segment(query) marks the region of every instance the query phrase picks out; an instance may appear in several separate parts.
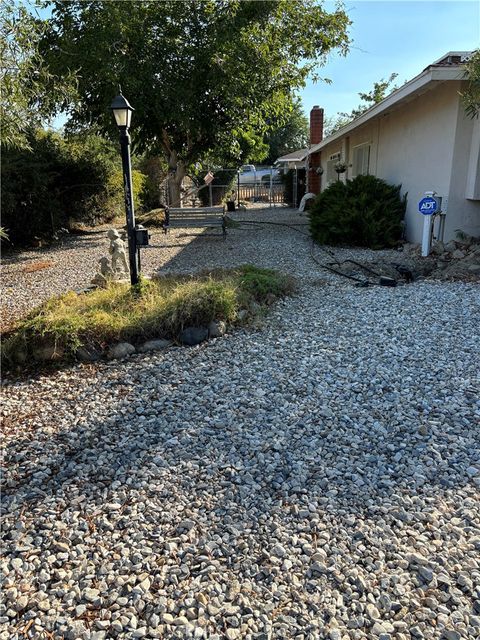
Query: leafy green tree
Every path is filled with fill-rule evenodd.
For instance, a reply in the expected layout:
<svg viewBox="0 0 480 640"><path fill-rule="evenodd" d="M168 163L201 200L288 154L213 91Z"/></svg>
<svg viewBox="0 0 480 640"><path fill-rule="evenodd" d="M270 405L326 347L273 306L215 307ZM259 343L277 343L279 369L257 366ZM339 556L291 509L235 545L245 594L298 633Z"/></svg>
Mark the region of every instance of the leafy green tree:
<svg viewBox="0 0 480 640"><path fill-rule="evenodd" d="M63 78L53 78L41 57L38 48L39 42L45 32L46 22L40 19L36 13L40 3L34 0L28 5L19 3L14 0L3 0L0 4L0 69L1 97L0 103L1 143L3 149L28 147L28 131L33 131L40 126L42 120L51 110L54 103L67 98L73 86L72 74L65 74Z"/></svg>
<svg viewBox="0 0 480 640"><path fill-rule="evenodd" d="M53 11L48 31L42 42L43 56L51 71L59 76L76 71L78 79L78 103L65 101L57 106L69 112L71 125L94 124L112 135L115 128L108 108L120 85L125 95L135 107L133 139L138 147L162 153L175 176L173 200L178 199L180 184L189 166L201 159L209 151L221 149L224 157L239 160L252 155L252 150L261 143L271 121L290 109L292 93L325 62L327 54L334 49L345 55L349 41L347 31L350 21L340 5L330 14L318 0L242 0L143 1L117 2L102 2L98 0L56 0L49 3Z"/></svg>
<svg viewBox="0 0 480 640"><path fill-rule="evenodd" d="M398 88L396 85L392 86L393 83L398 76L398 73L392 73L387 80L382 79L378 82L375 82L372 90L366 93L361 92L358 94L363 103L349 113L345 112L339 112L336 116L326 119L326 125L324 128L325 137L334 133L347 124L360 116L371 107L380 102L392 92Z"/></svg>
<svg viewBox="0 0 480 640"><path fill-rule="evenodd" d="M461 94L466 111L471 118L478 117L480 110L480 49L476 49L473 53L470 59L466 65L465 74L467 81L467 86L465 91Z"/></svg>
<svg viewBox="0 0 480 640"><path fill-rule="evenodd" d="M338 113L336 116L325 117L324 122L324 137L327 137L331 135L347 124L353 120L349 117L346 117Z"/></svg>
<svg viewBox="0 0 480 640"><path fill-rule="evenodd" d="M308 120L303 111L300 100L296 99L292 104L289 112L287 112L283 118L272 123L270 132L266 135L264 141L267 146L268 154L265 158L252 158L257 162L263 160L267 164L271 165L275 162L277 158L294 151L308 146L309 136L309 125Z"/></svg>

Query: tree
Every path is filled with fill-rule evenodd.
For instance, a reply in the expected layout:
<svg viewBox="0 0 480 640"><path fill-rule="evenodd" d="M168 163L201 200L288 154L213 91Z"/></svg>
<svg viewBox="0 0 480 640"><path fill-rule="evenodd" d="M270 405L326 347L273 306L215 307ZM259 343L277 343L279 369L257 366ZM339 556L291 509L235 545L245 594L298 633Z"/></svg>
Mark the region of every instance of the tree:
<svg viewBox="0 0 480 640"><path fill-rule="evenodd" d="M340 7L330 14L315 0L266 0L262 2L251 0L132 1L127 3L92 0L54 0L48 34L42 40L43 58L55 74L60 75L76 71L78 79L78 103L64 101L57 107L69 111L71 126L94 124L113 135L114 126L108 107L120 84L125 95L136 109L134 116L134 142L140 148L162 153L175 177L173 200L178 199L180 185L188 167L210 151L221 148L224 156L239 160L249 155L268 130L268 122L280 117L291 104L291 95L325 61L327 53L336 48L345 55L349 42L347 31L350 20Z"/></svg>
<svg viewBox="0 0 480 640"><path fill-rule="evenodd" d="M478 117L480 110L480 49L476 49L473 53L465 68L465 77L467 81L467 86L465 91L461 94L466 112L471 118Z"/></svg>
<svg viewBox="0 0 480 640"><path fill-rule="evenodd" d="M61 79L54 79L43 62L38 49L39 42L44 34L46 23L28 9L27 5L19 4L13 0L3 0L0 6L0 79L2 90L0 105L1 135L1 144L4 149L14 148L19 149L28 147L29 133L39 127L42 120L51 110L52 104L66 98L72 86L72 77L68 73ZM30 7L34 12L40 4L34 0Z"/></svg>
<svg viewBox="0 0 480 640"><path fill-rule="evenodd" d="M366 93L361 92L358 94L364 104L360 104L357 108L352 110L350 113L340 112L335 116L326 119L326 125L324 129L325 136L331 135L350 122L360 116L371 107L385 99L385 97L398 88L396 85L391 86L398 75L397 73L392 73L387 80L382 79L378 82L375 82L373 88L370 92Z"/></svg>
<svg viewBox="0 0 480 640"><path fill-rule="evenodd" d="M325 117L324 122L324 128L323 132L325 138L331 135L337 131L350 122L351 122L352 118L345 116L337 112L336 116Z"/></svg>
<svg viewBox="0 0 480 640"><path fill-rule="evenodd" d="M282 118L279 122L272 123L270 132L265 136L264 141L267 148L268 155L264 158L254 159L254 161L259 161L264 160L265 163L270 165L274 163L277 158L289 153L308 146L309 136L309 125L308 120L303 111L300 100L297 99L292 102L291 109L286 118Z"/></svg>

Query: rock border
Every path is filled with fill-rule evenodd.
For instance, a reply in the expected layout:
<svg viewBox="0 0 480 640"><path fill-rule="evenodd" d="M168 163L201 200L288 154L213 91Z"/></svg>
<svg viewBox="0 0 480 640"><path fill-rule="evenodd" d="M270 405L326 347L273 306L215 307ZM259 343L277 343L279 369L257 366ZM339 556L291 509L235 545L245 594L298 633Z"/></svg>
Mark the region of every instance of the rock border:
<svg viewBox="0 0 480 640"><path fill-rule="evenodd" d="M80 346L74 355L77 361L85 363L96 362L102 360L109 360L122 359L135 354L143 354L165 349L177 344L185 346L195 346L207 340L222 337L227 333L227 324L222 320L213 321L206 327L185 327L179 337L178 342L164 338L150 339L143 343L136 346L126 341L108 345L107 349L101 350L87 346ZM59 362L64 354L64 350L58 347L51 342L46 342L33 351L34 362L45 363ZM26 358L24 351L20 350L14 359L17 364L25 364ZM244 319L248 313L245 309L245 315L240 317Z"/></svg>

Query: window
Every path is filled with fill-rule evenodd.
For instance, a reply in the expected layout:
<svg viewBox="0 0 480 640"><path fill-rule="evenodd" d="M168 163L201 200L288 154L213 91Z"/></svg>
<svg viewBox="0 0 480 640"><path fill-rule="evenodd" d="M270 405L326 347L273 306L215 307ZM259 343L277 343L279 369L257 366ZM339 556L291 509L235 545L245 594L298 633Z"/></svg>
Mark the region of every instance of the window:
<svg viewBox="0 0 480 640"><path fill-rule="evenodd" d="M337 180L337 174L335 170L335 165L341 158L341 153L336 153L329 156L327 163L327 170L326 181L327 185Z"/></svg>
<svg viewBox="0 0 480 640"><path fill-rule="evenodd" d="M370 144L363 144L353 148L352 174L352 178L362 174L369 174Z"/></svg>

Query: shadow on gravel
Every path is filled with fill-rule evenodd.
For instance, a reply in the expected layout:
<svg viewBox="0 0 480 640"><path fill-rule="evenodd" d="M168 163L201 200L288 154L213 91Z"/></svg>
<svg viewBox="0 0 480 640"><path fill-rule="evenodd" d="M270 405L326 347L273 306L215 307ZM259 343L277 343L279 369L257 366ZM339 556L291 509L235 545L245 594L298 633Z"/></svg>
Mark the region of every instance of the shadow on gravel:
<svg viewBox="0 0 480 640"><path fill-rule="evenodd" d="M97 246L106 245L106 233L104 231L95 233L95 236L85 235L78 236L74 235L65 236L60 240L48 246L37 248L15 248L2 255L2 263L6 266L14 265L36 261L51 255L60 255L64 251L74 250L76 248L99 247Z"/></svg>
<svg viewBox="0 0 480 640"><path fill-rule="evenodd" d="M300 384L291 383L291 396L285 396L285 406L275 406L286 415L281 435L276 437L279 422L269 417L270 399L255 395L256 381L245 373L244 388L251 388L252 394L238 398L228 384L228 369L216 352L211 365L225 370L225 387L206 389L209 373L199 369L198 396L194 403L188 407L185 386L181 379L169 377L168 353L163 360L143 368L141 377L128 384L124 382L121 370L109 385L119 404L105 407L102 420L90 424L86 413L84 423L51 435L45 432L35 416L18 415L3 427L7 431L21 421L32 425L26 437L15 440L4 449L5 474L2 494L5 512L22 508L33 511L58 499L65 505L82 493L86 498L81 507L87 511L113 499L110 491L121 485L133 501L139 485L147 479L146 493L151 483L162 482L160 497L169 500L178 491L201 487L207 508L218 515L228 515L230 521L257 519L281 503L292 505L315 501L328 512L341 518L353 514L378 513L391 522L413 523L416 519L414 498L420 493L435 499L470 483L467 467L480 461L479 442L472 429L459 422L454 426L440 424L427 435L419 435L417 427L423 408L403 426L391 427L388 415L378 415L372 425L362 428L351 417L321 416L313 404L306 412L304 393ZM140 386L145 403L129 405L129 398ZM117 366L104 364L98 374L99 382ZM474 408L474 390L464 394L466 402ZM194 356L190 365L196 369Z"/></svg>
<svg viewBox="0 0 480 640"><path fill-rule="evenodd" d="M298 246L303 247L302 236L286 226L273 226L247 223L255 220L256 216L254 211L247 215L248 219L242 226L242 221L237 221L240 227L228 228L226 240L217 230L206 229L199 233L181 232L177 237L191 238L189 242L183 245L183 250L164 263L158 271L159 275L167 273L180 273L200 271L208 269L237 266L244 264L253 264L260 267L273 268L294 276L298 265L288 254L292 249L292 237ZM305 259L308 263L308 245L305 245ZM294 218L293 223L303 224L303 220ZM278 242L271 242L274 234ZM282 216L283 210L278 209L278 215ZM292 220L288 219L288 223L292 224Z"/></svg>

